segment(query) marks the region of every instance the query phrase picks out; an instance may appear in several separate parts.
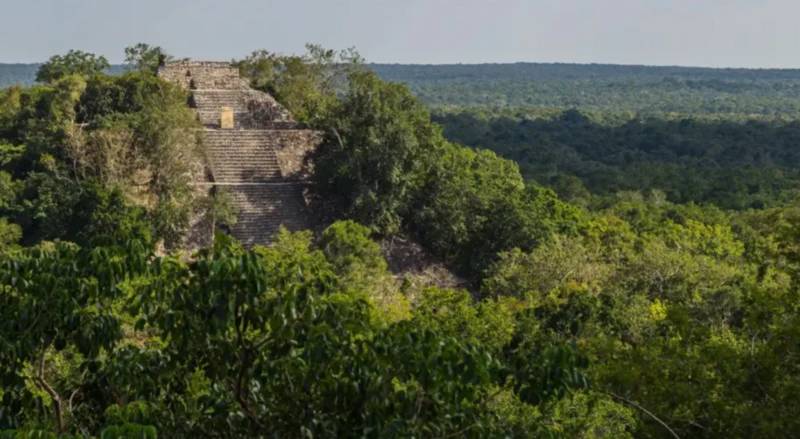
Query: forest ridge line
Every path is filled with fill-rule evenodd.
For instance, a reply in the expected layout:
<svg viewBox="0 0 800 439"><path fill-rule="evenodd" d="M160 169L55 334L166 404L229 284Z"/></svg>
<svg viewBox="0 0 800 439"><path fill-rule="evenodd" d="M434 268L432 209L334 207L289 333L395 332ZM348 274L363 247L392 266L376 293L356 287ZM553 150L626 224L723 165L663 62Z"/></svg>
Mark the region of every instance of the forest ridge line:
<svg viewBox="0 0 800 439"><path fill-rule="evenodd" d="M597 78L598 75L625 76L631 75L662 76L712 76L719 79L723 77L728 80L746 79L758 74L759 79L800 79L800 69L778 68L709 67L695 66L681 66L596 63L555 63L533 62L516 62L512 63L459 63L455 64L399 63L369 63L368 66L387 79L404 80L410 73L427 75L429 79L452 76L493 74L497 79L517 78L522 74L529 75L529 79L542 78L555 73L563 74L565 71L575 77ZM16 83L29 84L34 83L36 71L43 63L26 63L0 62L0 88ZM112 64L108 72L114 74L123 72L128 68L123 64Z"/></svg>

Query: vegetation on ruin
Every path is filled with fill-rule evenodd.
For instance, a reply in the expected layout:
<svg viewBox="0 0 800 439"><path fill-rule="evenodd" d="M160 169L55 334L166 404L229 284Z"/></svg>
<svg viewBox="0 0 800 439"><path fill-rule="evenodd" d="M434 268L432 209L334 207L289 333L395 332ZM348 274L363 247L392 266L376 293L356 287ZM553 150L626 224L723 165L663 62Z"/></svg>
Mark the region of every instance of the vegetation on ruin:
<svg viewBox="0 0 800 439"><path fill-rule="evenodd" d="M315 156L314 190L320 209L336 219L320 233L281 231L273 246L247 249L220 233L212 246L188 256L178 250L195 200L191 196L192 163L203 158L184 93L154 76L153 65L166 57L161 49L140 45L125 51L134 69L118 77L105 74L94 56L72 52L42 67L50 79L31 87L12 87L0 91L0 438L311 437L783 437L799 428L800 338L800 210L796 202L794 122L717 120L712 117L650 117L567 110L451 110L434 114L405 86L380 80L353 51L333 52L313 46L305 56L284 56L259 51L237 64L257 88L271 92L304 123L323 132L326 140ZM378 240L397 235L413 238L468 281L469 290L420 287L389 272Z"/></svg>

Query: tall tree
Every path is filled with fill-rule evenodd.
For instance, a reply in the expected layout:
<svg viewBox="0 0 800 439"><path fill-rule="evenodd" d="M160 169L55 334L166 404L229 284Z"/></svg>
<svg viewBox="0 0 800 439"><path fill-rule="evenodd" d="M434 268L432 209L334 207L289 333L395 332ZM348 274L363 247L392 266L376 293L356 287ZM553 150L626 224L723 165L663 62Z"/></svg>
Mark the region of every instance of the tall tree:
<svg viewBox="0 0 800 439"><path fill-rule="evenodd" d="M155 73L160 66L173 59L173 57L165 52L160 46L151 46L145 43L139 43L125 48L125 62L132 68L142 71Z"/></svg>
<svg viewBox="0 0 800 439"><path fill-rule="evenodd" d="M77 50L70 50L66 55L56 55L52 57L38 69L36 76L38 82L52 83L68 75L80 75L85 77L89 77L98 74L111 66L108 61L103 55L99 56L94 54Z"/></svg>

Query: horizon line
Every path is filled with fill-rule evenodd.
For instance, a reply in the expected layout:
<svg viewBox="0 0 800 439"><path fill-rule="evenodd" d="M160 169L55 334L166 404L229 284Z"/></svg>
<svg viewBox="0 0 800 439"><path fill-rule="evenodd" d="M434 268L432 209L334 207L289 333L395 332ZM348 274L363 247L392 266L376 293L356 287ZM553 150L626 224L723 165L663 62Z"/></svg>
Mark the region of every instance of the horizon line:
<svg viewBox="0 0 800 439"><path fill-rule="evenodd" d="M704 65L670 64L626 63L602 62L595 61L589 62L567 61L496 61L474 62L444 62L440 63L420 62L380 61L369 61L364 64L369 65L404 66L438 67L457 66L517 65L556 65L579 66L604 66L627 67L666 68L721 70L796 71L800 70L800 66L794 67L782 67L770 66L766 67L744 66L716 66ZM43 64L47 61L29 62L0 61L0 65L9 66L35 66ZM188 59L197 61L220 62L229 62L234 59L227 60L175 57L176 60ZM110 63L112 67L121 67L127 65L123 62Z"/></svg>

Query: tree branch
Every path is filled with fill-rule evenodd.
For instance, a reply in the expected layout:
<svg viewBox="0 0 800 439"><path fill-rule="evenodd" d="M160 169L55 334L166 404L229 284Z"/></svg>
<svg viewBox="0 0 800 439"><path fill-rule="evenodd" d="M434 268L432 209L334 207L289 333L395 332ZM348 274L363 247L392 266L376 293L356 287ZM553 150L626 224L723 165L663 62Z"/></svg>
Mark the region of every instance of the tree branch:
<svg viewBox="0 0 800 439"><path fill-rule="evenodd" d="M64 432L64 423L62 407L62 398L58 393L46 380L44 376L45 358L46 351L49 347L49 342L43 346L43 347L40 355L38 369L36 378L40 386L51 398L53 402L54 414L56 420L57 430L60 434Z"/></svg>
<svg viewBox="0 0 800 439"><path fill-rule="evenodd" d="M657 422L661 425L676 439L680 439L677 433L665 422L659 418L654 414L636 402L611 392L604 392L612 397L625 403L641 411Z"/></svg>

